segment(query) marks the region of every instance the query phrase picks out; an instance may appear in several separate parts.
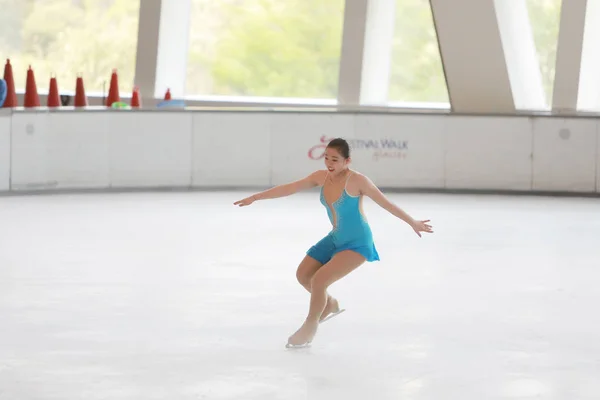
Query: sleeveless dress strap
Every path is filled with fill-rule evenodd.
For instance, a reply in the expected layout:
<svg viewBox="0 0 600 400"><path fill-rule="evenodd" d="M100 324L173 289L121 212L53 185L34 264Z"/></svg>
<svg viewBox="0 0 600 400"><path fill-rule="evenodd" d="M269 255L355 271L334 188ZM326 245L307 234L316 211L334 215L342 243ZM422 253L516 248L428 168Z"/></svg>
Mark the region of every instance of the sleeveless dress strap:
<svg viewBox="0 0 600 400"><path fill-rule="evenodd" d="M353 173L353 171L350 171L350 173L347 178L345 183L344 190L346 190L347 184L349 180Z"/></svg>

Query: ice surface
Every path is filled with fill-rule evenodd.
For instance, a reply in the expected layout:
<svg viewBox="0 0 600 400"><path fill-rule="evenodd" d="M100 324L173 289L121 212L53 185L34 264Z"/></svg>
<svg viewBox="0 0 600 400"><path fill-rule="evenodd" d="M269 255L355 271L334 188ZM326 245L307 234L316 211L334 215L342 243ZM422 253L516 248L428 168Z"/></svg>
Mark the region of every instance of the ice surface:
<svg viewBox="0 0 600 400"><path fill-rule="evenodd" d="M0 399L118 400L123 399L358 400L417 399L429 400L548 399L580 400L600 398L600 318L597 309L600 302L600 232L600 200L592 199L424 194L389 194L391 199L417 218L431 218L436 233L419 239L409 227L368 200L365 207L382 261L365 265L330 288L346 312L322 325L310 349L286 350L287 338L301 325L308 309L308 293L295 281L295 270L307 249L329 231L326 212L314 192L256 203L243 209L231 205L248 192L195 192L183 193L74 194L0 198Z"/></svg>

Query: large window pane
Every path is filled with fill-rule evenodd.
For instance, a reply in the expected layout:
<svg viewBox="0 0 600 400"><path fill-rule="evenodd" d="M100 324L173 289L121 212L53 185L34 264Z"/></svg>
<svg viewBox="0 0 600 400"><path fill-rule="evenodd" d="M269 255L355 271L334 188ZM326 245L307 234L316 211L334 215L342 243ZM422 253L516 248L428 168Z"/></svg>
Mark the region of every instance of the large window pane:
<svg viewBox="0 0 600 400"><path fill-rule="evenodd" d="M120 85L123 90L131 91L134 77L140 0L0 0L0 59L3 71L5 59L10 57L17 90L24 90L26 83L26 73L30 64L34 70L38 89L43 92L48 90L51 75L57 76L60 91L74 91L76 79L79 73L83 76L87 93L102 92L106 81L106 92L113 68L118 69Z"/></svg>
<svg viewBox="0 0 600 400"><path fill-rule="evenodd" d="M337 97L337 92L343 21L344 0L192 0L192 14L186 92L188 96L205 96L209 95L314 98L332 99Z"/></svg>
<svg viewBox="0 0 600 400"><path fill-rule="evenodd" d="M530 20L537 52L546 98L547 104L552 104L552 95L554 83L556 54L558 42L558 37L560 22L561 4L561 0L526 0Z"/></svg>
<svg viewBox="0 0 600 400"><path fill-rule="evenodd" d="M396 0L396 17L395 30L392 49L392 63L390 77L389 102L449 103L446 83L429 0Z"/></svg>

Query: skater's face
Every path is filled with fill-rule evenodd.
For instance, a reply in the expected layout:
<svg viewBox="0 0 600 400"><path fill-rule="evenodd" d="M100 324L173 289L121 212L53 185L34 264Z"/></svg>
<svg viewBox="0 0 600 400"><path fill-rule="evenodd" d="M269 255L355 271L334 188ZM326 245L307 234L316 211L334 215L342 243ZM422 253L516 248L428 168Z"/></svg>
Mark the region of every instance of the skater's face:
<svg viewBox="0 0 600 400"><path fill-rule="evenodd" d="M327 168L331 173L336 174L341 172L345 170L348 166L350 159L348 158L344 158L337 149L333 148L327 148L325 152L325 164Z"/></svg>

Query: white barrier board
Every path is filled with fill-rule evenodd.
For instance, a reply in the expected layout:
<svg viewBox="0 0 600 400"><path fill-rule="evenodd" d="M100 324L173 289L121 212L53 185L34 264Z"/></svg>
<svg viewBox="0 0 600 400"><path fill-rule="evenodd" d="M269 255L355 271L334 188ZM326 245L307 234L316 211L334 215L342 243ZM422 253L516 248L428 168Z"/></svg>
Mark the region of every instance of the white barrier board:
<svg viewBox="0 0 600 400"><path fill-rule="evenodd" d="M192 113L159 112L155 113L125 113L111 113L108 125L110 174L112 187L187 187L191 186L192 164Z"/></svg>
<svg viewBox="0 0 600 400"><path fill-rule="evenodd" d="M0 115L0 190L38 190L64 188L226 186L272 186L296 180L324 167L323 155L327 143L334 137L343 137L350 142L353 162L351 167L367 175L379 186L390 187L508 190L542 190L580 192L600 191L600 128L593 118L506 117L372 114L210 112L55 112L41 110Z"/></svg>
<svg viewBox="0 0 600 400"><path fill-rule="evenodd" d="M193 186L270 186L271 153L270 115L263 113L240 113L219 112L215 113L195 113L193 119Z"/></svg>
<svg viewBox="0 0 600 400"><path fill-rule="evenodd" d="M77 113L49 113L47 119L47 176L55 181L58 188L108 188L110 184L109 177L108 152L108 114L102 113L95 113L79 112Z"/></svg>
<svg viewBox="0 0 600 400"><path fill-rule="evenodd" d="M0 115L0 191L6 191L10 190L10 170L11 148L11 116L7 114L5 115Z"/></svg>
<svg viewBox="0 0 600 400"><path fill-rule="evenodd" d="M446 116L409 116L387 115L356 115L355 137L352 143L353 150L352 155L354 166L358 171L370 177L376 185L394 188L410 187L415 188L435 188L444 186L444 151L443 132Z"/></svg>
<svg viewBox="0 0 600 400"><path fill-rule="evenodd" d="M325 169L323 156L326 145L332 138L341 137L350 141L355 137L353 115L312 114L307 119L307 115L291 113L283 113L271 115L271 185L277 185L298 180L319 169Z"/></svg>
<svg viewBox="0 0 600 400"><path fill-rule="evenodd" d="M535 118L533 122L533 189L547 191L595 192L596 187L596 160L597 122L593 119Z"/></svg>
<svg viewBox="0 0 600 400"><path fill-rule="evenodd" d="M531 190L532 170L532 136L530 119L522 117L460 117L448 117L445 132L446 160L446 188L452 189L511 190Z"/></svg>
<svg viewBox="0 0 600 400"><path fill-rule="evenodd" d="M33 112L17 113L12 115L12 132L11 139L12 143L11 166L11 190L15 191L24 190L33 190L52 189L56 187L57 183L47 176L47 140L48 114L44 112L37 113Z"/></svg>
<svg viewBox="0 0 600 400"><path fill-rule="evenodd" d="M597 146L596 157L596 190L599 194L600 192L600 121L598 124L597 131L596 148Z"/></svg>

